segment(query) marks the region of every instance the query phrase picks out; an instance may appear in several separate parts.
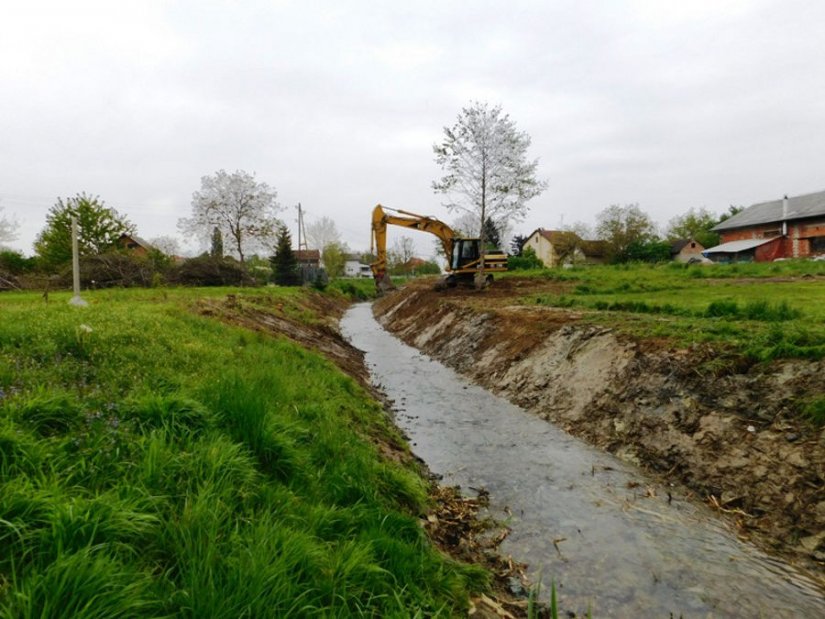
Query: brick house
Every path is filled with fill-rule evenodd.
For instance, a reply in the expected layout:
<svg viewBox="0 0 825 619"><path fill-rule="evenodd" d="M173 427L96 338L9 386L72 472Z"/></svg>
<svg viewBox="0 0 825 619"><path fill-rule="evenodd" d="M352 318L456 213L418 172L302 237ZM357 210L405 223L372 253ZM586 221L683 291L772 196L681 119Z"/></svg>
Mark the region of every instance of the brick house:
<svg viewBox="0 0 825 619"><path fill-rule="evenodd" d="M604 263L606 254L604 241L584 240L575 233L570 231L548 230L538 228L528 236L522 245L522 250L529 247L533 249L538 257L546 267L553 267L562 264L570 263L599 264Z"/></svg>
<svg viewBox="0 0 825 619"><path fill-rule="evenodd" d="M755 204L715 226L713 230L720 234L720 245L704 250L703 255L717 262L740 261L766 262L781 258L802 258L825 254L825 191Z"/></svg>

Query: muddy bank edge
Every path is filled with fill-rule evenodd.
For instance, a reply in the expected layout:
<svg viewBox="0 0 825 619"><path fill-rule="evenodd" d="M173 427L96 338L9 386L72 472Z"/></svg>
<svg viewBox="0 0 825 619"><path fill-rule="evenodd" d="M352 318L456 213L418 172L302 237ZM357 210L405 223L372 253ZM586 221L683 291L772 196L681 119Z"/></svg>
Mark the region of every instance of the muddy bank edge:
<svg viewBox="0 0 825 619"><path fill-rule="evenodd" d="M790 405L795 394L820 390L825 363L804 361L775 362L724 376L703 375L696 370L702 350L675 350L634 341L599 326L577 324L575 313L557 309L483 304L463 293L434 292L426 285L412 285L376 301L374 311L382 325L405 341L514 403L564 428L570 433L672 481L682 483L700 499L709 503L736 526L740 534L776 554L789 558L817 574L822 582L825 552L825 432L797 419Z"/></svg>

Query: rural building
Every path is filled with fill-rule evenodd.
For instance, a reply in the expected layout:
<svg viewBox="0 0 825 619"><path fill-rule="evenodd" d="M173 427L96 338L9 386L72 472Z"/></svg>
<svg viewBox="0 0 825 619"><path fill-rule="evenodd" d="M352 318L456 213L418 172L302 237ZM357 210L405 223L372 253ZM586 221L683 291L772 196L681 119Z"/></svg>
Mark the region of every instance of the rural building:
<svg viewBox="0 0 825 619"><path fill-rule="evenodd" d="M704 261L702 253L705 249L702 245L693 239L679 239L671 242L671 259L679 262Z"/></svg>
<svg viewBox="0 0 825 619"><path fill-rule="evenodd" d="M133 254L139 256L147 256L154 248L151 244L136 235L123 233L119 238L117 242L119 247L128 250Z"/></svg>
<svg viewBox="0 0 825 619"><path fill-rule="evenodd" d="M720 245L707 249L702 253L707 257L718 262L743 261L770 261L781 258L802 258L825 254L825 191L755 204L715 226L712 230L720 233Z"/></svg>
<svg viewBox="0 0 825 619"><path fill-rule="evenodd" d="M295 250L294 254L299 266L303 267L320 268L321 254L319 250L308 250Z"/></svg>
<svg viewBox="0 0 825 619"><path fill-rule="evenodd" d="M582 239L575 233L570 231L548 230L540 228L529 235L522 246L522 250L529 247L533 249L545 266L552 267L562 264L576 263L581 264L600 264L605 262L606 248L604 241L586 240Z"/></svg>
<svg viewBox="0 0 825 619"><path fill-rule="evenodd" d="M370 266L361 262L361 257L356 254L348 254L346 257L346 261L344 267L344 275L347 277L372 277L372 272Z"/></svg>

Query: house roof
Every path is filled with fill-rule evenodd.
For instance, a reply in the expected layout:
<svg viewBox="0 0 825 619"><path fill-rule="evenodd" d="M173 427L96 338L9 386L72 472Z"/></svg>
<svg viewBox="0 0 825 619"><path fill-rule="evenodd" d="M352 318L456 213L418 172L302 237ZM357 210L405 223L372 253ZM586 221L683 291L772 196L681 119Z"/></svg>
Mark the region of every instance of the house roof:
<svg viewBox="0 0 825 619"><path fill-rule="evenodd" d="M788 204L787 217L783 218L783 199L753 204L741 212L716 225L712 230L721 231L776 222L820 216L825 216L825 191L787 198Z"/></svg>
<svg viewBox="0 0 825 619"><path fill-rule="evenodd" d="M552 230L547 230L542 228L538 228L534 232L530 234L528 238L532 237L533 235L538 234L546 239L552 244L556 244L564 242L570 239L574 239L581 240L576 233L568 231Z"/></svg>
<svg viewBox="0 0 825 619"><path fill-rule="evenodd" d="M134 234L123 233L118 239L122 241L126 240L130 240L137 244L138 246L142 247L148 251L154 250L154 246L147 241L138 236Z"/></svg>
<svg viewBox="0 0 825 619"><path fill-rule="evenodd" d="M687 246L691 241L688 239L678 239L672 241L670 251L671 255L675 255L682 251L686 245Z"/></svg>
<svg viewBox="0 0 825 619"><path fill-rule="evenodd" d="M703 255L721 253L737 253L755 248L762 245L769 243L781 238L777 236L768 238L752 239L739 240L721 244L717 246L707 249L702 252Z"/></svg>
<svg viewBox="0 0 825 619"><path fill-rule="evenodd" d="M595 258L601 258L606 256L608 252L608 247L606 242L602 240L581 240L579 248L585 256Z"/></svg>
<svg viewBox="0 0 825 619"><path fill-rule="evenodd" d="M694 239L690 238L691 239L678 239L671 241L671 255L675 256L680 253L683 249L689 245L693 244L697 247L691 247L691 249L696 249L700 251L704 251L704 246Z"/></svg>
<svg viewBox="0 0 825 619"><path fill-rule="evenodd" d="M571 231L549 230L538 228L526 238L528 239L538 234L554 245L569 243L573 243L585 256L596 258L604 257L607 253L607 245L605 241L601 240L584 240L576 233Z"/></svg>
<svg viewBox="0 0 825 619"><path fill-rule="evenodd" d="M295 250L294 253L295 256L298 261L303 261L307 262L312 261L320 261L321 256L319 250L315 249L311 250L307 249L308 250Z"/></svg>

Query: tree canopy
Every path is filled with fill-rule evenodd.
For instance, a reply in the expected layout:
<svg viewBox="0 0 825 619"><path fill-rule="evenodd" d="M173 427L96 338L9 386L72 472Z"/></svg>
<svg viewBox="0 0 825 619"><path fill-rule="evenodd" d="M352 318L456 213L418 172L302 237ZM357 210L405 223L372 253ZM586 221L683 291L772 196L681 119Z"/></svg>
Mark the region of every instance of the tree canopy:
<svg viewBox="0 0 825 619"><path fill-rule="evenodd" d="M245 255L257 247L267 247L271 250L277 232L278 222L276 214L280 208L276 201L277 192L265 183L256 181L253 175L241 170L231 174L219 169L214 175L201 177L201 189L192 194L192 217L179 220L179 228L184 232L197 235L206 241L211 239L215 228L219 229L225 241L231 244L232 250L243 264Z"/></svg>
<svg viewBox="0 0 825 619"><path fill-rule="evenodd" d="M433 146L436 162L445 174L432 183L433 191L449 196L448 209L469 212L476 215L483 242L485 235L484 221L491 219L500 231L511 221L522 221L528 210L527 202L541 193L547 184L536 176L538 161L528 159L526 154L531 142L527 133L517 130L514 122L497 106L491 107L484 103L476 102L461 111L454 126L444 128L444 140Z"/></svg>
<svg viewBox="0 0 825 619"><path fill-rule="evenodd" d="M323 246L322 251L322 257L323 263L329 278L336 278L340 277L344 274L347 257L347 247L339 241L332 241Z"/></svg>
<svg viewBox="0 0 825 619"><path fill-rule="evenodd" d="M609 258L613 261L622 261L627 259L627 251L632 244L645 243L656 239L656 228L649 215L642 211L637 204L630 204L623 206L614 204L600 212L597 216L596 235L606 242Z"/></svg>
<svg viewBox="0 0 825 619"><path fill-rule="evenodd" d="M699 209L691 208L688 212L669 221L667 236L669 240L688 239L694 239L706 248L717 245L719 241L719 234L710 230L719 222L719 218L703 208Z"/></svg>
<svg viewBox="0 0 825 619"><path fill-rule="evenodd" d="M35 249L45 269L57 268L70 262L72 258L71 233L71 219L76 216L78 223L78 249L81 256L99 255L114 248L121 235L134 233L135 227L127 218L111 208L107 207L99 197L83 193L65 200L58 198L57 203L49 210L46 220L46 226L39 234L35 242Z"/></svg>

